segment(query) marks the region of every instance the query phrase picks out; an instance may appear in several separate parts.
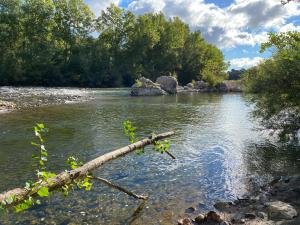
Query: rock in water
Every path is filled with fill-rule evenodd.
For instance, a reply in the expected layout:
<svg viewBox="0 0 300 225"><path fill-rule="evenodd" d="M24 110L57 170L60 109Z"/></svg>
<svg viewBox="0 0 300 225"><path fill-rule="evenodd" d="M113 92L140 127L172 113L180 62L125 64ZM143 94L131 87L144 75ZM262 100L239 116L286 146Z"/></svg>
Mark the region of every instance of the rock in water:
<svg viewBox="0 0 300 225"><path fill-rule="evenodd" d="M206 216L206 220L209 222L220 222L218 223L222 222L221 216L215 212L213 211L209 211L211 212L208 212Z"/></svg>
<svg viewBox="0 0 300 225"><path fill-rule="evenodd" d="M178 85L177 79L171 76L161 76L157 78L156 83L160 84L161 88L165 91L170 94L175 94L177 93L177 89Z"/></svg>
<svg viewBox="0 0 300 225"><path fill-rule="evenodd" d="M241 86L241 84L239 82L235 81L224 81L218 85L218 90L222 92L240 92L242 91Z"/></svg>
<svg viewBox="0 0 300 225"><path fill-rule="evenodd" d="M201 214L199 214L195 219L195 220L197 223L201 223L205 221L205 215Z"/></svg>
<svg viewBox="0 0 300 225"><path fill-rule="evenodd" d="M178 220L178 225L193 225L193 224L192 220L188 218L186 218Z"/></svg>
<svg viewBox="0 0 300 225"><path fill-rule="evenodd" d="M230 207L231 203L229 202L218 202L214 204L214 206L217 210L221 211L225 211L226 210Z"/></svg>
<svg viewBox="0 0 300 225"><path fill-rule="evenodd" d="M155 83L148 79L144 77L141 77L132 87L131 91L131 95L134 96L155 96L168 94L165 91L161 89L160 85Z"/></svg>
<svg viewBox="0 0 300 225"><path fill-rule="evenodd" d="M193 206L190 207L185 210L186 213L192 213L197 210L196 209L194 206Z"/></svg>
<svg viewBox="0 0 300 225"><path fill-rule="evenodd" d="M270 202L266 203L267 207L268 213L269 218L272 219L276 220L285 219L290 220L297 216L298 214L294 207L286 203L280 201L276 201L274 202Z"/></svg>

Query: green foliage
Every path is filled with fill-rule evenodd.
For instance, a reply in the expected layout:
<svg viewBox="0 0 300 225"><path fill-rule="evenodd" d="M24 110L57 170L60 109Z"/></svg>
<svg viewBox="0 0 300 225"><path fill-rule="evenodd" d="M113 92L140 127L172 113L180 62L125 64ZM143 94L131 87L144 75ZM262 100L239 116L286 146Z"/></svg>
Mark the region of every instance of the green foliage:
<svg viewBox="0 0 300 225"><path fill-rule="evenodd" d="M81 161L77 158L73 156L69 156L66 162L68 164L69 164L72 170L77 168L83 165L83 162Z"/></svg>
<svg viewBox="0 0 300 225"><path fill-rule="evenodd" d="M17 212L17 213L25 210L31 207L34 203L34 201L32 197L29 197L29 198L25 200L21 203L16 206L15 207L15 212Z"/></svg>
<svg viewBox="0 0 300 225"><path fill-rule="evenodd" d="M224 58L220 50L205 41L200 32L192 32L187 25L177 17L168 19L161 13L150 13L138 16L129 11L120 8L112 4L97 19L83 0L47 0L43 1L37 0L24 1L20 0L1 0L0 8L0 85L31 85L54 86L81 86L98 87L131 86L141 75L153 80L162 75L170 75L177 76L180 83L185 84L193 80L206 79L213 84L222 79L225 68Z"/></svg>
<svg viewBox="0 0 300 225"><path fill-rule="evenodd" d="M139 88L142 87L142 82L138 79L136 79L135 82L135 87Z"/></svg>
<svg viewBox="0 0 300 225"><path fill-rule="evenodd" d="M160 154L164 154L170 147L170 142L167 140L163 141L156 141L154 144L153 150L154 149L156 151L162 153Z"/></svg>
<svg viewBox="0 0 300 225"><path fill-rule="evenodd" d="M74 182L76 183L78 187L82 189L83 188L88 191L91 190L93 183L90 182L90 178L88 177L85 177L85 178Z"/></svg>
<svg viewBox="0 0 300 225"><path fill-rule="evenodd" d="M259 65L246 71L243 81L244 89L250 93L256 93L252 96L252 100L255 104L255 109L254 116L260 119L262 125L271 130L274 134L278 134L281 140L297 140L297 133L300 128L300 78L299 74L300 68L300 32L286 32L288 33L269 34L269 41L261 45L261 52L269 49L273 51L273 55L272 58L266 60Z"/></svg>
<svg viewBox="0 0 300 225"><path fill-rule="evenodd" d="M240 80L245 72L246 72L246 70L242 68L243 69L237 70L235 69L231 69L231 71L228 71L228 80Z"/></svg>
<svg viewBox="0 0 300 225"><path fill-rule="evenodd" d="M47 187L43 187L39 189L37 193L40 197L48 197L49 195L49 191Z"/></svg>
<svg viewBox="0 0 300 225"><path fill-rule="evenodd" d="M123 122L123 127L125 135L129 137L130 144L131 143L133 143L137 141L135 137L135 133L136 127L133 126L131 121L127 120Z"/></svg>
<svg viewBox="0 0 300 225"><path fill-rule="evenodd" d="M131 121L127 120L123 122L123 127L125 135L129 137L130 144L131 143L133 143L138 141L139 140L135 138L135 135L136 127L134 127ZM166 152L170 147L170 142L167 140L163 140L165 141L155 141L153 144L153 150L162 154ZM137 149L136 152L139 156L140 155L144 153L144 148L140 148L142 149ZM156 136L153 132L151 136L152 140Z"/></svg>

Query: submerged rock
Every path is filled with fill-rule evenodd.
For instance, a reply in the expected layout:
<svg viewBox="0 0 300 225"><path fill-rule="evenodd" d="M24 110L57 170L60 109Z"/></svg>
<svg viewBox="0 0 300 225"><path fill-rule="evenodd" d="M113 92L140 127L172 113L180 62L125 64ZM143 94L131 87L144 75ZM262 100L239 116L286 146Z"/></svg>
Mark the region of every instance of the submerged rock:
<svg viewBox="0 0 300 225"><path fill-rule="evenodd" d="M245 218L250 219L251 219L251 220L256 218L256 215L252 213L246 213L245 216Z"/></svg>
<svg viewBox="0 0 300 225"><path fill-rule="evenodd" d="M257 212L257 216L262 219L267 219L268 217L266 213L262 212Z"/></svg>
<svg viewBox="0 0 300 225"><path fill-rule="evenodd" d="M195 222L200 223L204 222L205 220L205 215L201 214L200 214L195 218Z"/></svg>
<svg viewBox="0 0 300 225"><path fill-rule="evenodd" d="M298 214L294 207L288 204L281 201L273 201L275 202L270 202L266 203L267 207L268 213L269 218L272 219L276 220L285 219L290 220L296 217Z"/></svg>
<svg viewBox="0 0 300 225"><path fill-rule="evenodd" d="M187 213L191 213L197 210L196 209L194 206L192 206L188 208L184 211Z"/></svg>
<svg viewBox="0 0 300 225"><path fill-rule="evenodd" d="M222 211L224 211L230 207L231 204L232 206L232 203L230 202L218 202L214 204L214 206L217 210Z"/></svg>
<svg viewBox="0 0 300 225"><path fill-rule="evenodd" d="M178 225L192 225L193 223L191 219L189 218L186 218L178 220Z"/></svg>
<svg viewBox="0 0 300 225"><path fill-rule="evenodd" d="M219 223L223 221L224 220L222 220L220 215L213 211L211 211L207 213L206 217L206 221L211 222L219 222Z"/></svg>
<svg viewBox="0 0 300 225"><path fill-rule="evenodd" d="M171 76L161 76L157 78L156 83L160 85L161 89L162 89L168 93L171 94L176 94L177 92L178 84L177 79Z"/></svg>

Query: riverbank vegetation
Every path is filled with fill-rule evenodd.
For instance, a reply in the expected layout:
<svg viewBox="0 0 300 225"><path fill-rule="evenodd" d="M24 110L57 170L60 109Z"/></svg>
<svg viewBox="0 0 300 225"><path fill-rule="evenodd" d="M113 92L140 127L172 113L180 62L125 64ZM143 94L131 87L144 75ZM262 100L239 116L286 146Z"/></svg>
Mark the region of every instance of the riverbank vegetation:
<svg viewBox="0 0 300 225"><path fill-rule="evenodd" d="M0 85L61 86L107 87L131 86L137 78L144 76L153 80L162 75L169 75L176 76L181 84L186 84L194 80L206 80L213 85L224 79L226 67L222 52L216 47L206 42L199 31L192 32L188 26L176 17L168 19L161 13L155 14L149 13L139 16L113 5L112 5L97 18L87 5L81 0L31 0L27 1L15 0L5 0L0 2Z"/></svg>
<svg viewBox="0 0 300 225"><path fill-rule="evenodd" d="M276 134L279 134L280 140L295 140L299 139L300 121L300 77L299 73L300 69L300 32L292 32L275 34L269 34L269 41L261 45L261 51L270 50L274 53L271 58L267 59L258 66L248 69L245 74L243 80L245 90L250 93L254 93L251 99L255 104L256 108L255 109L254 115L261 120L262 125Z"/></svg>

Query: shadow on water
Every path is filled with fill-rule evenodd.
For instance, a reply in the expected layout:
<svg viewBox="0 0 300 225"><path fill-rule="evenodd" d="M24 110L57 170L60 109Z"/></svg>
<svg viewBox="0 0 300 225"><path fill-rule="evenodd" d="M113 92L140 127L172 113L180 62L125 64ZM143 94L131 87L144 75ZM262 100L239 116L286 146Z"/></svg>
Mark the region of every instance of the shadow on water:
<svg viewBox="0 0 300 225"><path fill-rule="evenodd" d="M266 179L268 180L274 177L292 175L299 174L300 168L300 147L293 145L288 145L274 144L267 141L262 143L252 143L248 145L245 154L245 160L249 173L256 175L262 179Z"/></svg>

